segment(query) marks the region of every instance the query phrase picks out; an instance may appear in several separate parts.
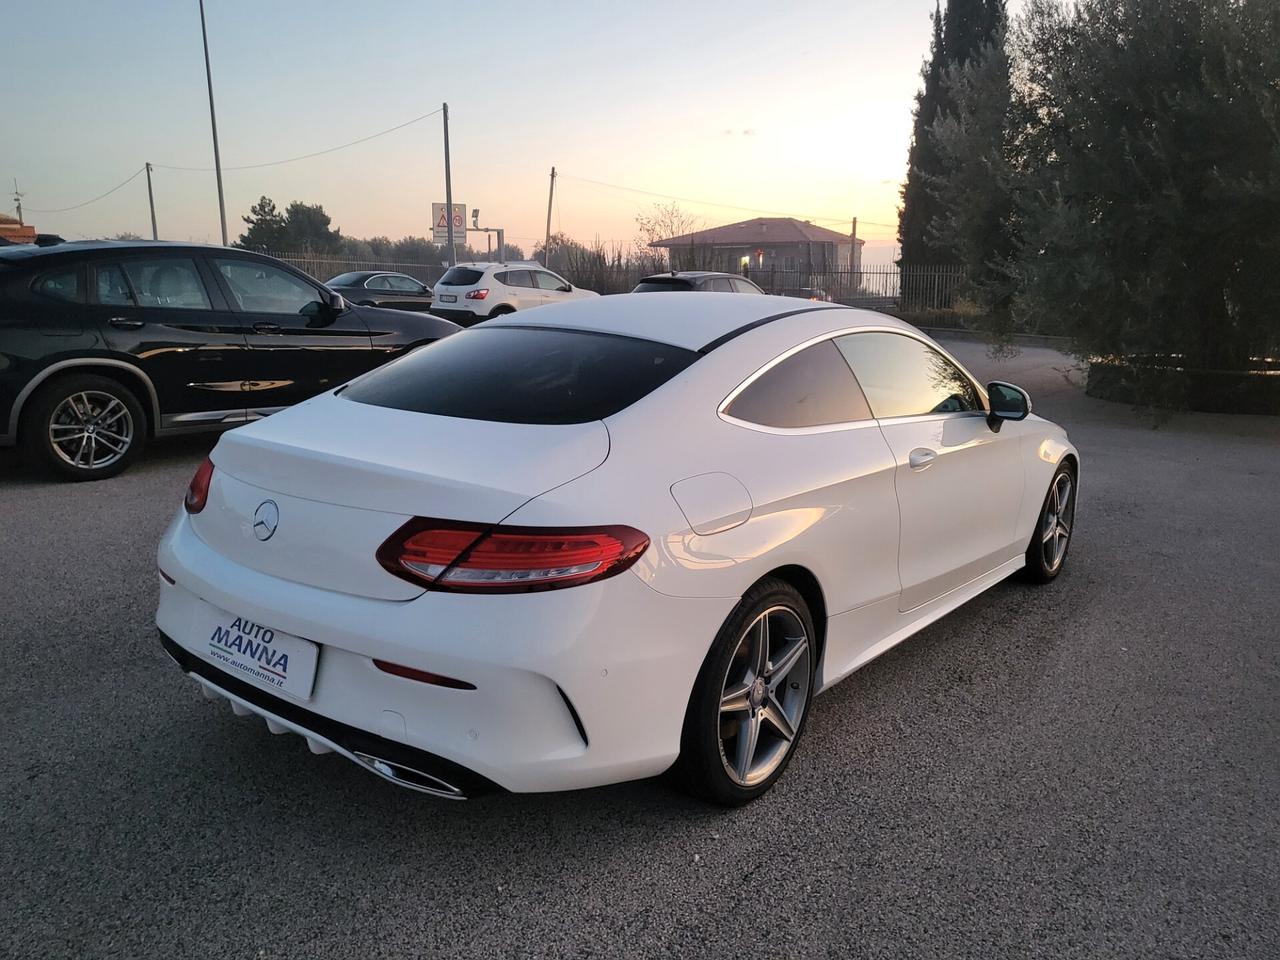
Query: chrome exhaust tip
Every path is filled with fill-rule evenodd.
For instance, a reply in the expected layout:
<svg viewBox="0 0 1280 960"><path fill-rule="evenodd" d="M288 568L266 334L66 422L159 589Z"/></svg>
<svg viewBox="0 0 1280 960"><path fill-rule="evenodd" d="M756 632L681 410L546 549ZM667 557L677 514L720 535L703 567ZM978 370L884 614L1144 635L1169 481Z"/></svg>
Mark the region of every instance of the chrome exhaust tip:
<svg viewBox="0 0 1280 960"><path fill-rule="evenodd" d="M410 767L354 750L353 755L359 763L378 775L401 786L442 798L462 800L467 798L462 789L438 777Z"/></svg>

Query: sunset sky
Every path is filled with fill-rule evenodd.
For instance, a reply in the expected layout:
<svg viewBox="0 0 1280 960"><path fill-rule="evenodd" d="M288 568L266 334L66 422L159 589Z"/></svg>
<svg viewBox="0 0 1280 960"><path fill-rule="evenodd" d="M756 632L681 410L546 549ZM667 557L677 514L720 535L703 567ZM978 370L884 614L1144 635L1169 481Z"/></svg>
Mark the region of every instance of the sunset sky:
<svg viewBox="0 0 1280 960"><path fill-rule="evenodd" d="M528 250L544 231L549 168L561 172L552 227L583 241L632 242L637 212L669 195L707 226L744 219L756 212L799 216L845 232L856 214L870 261L890 258L920 65L927 52L934 0L859 0L780 2L413 3L390 0L206 0L223 167L263 163L317 151L372 134L450 103L454 196ZM99 202L65 212L41 212L78 204L118 184L148 161L171 166L213 166L197 0L47 0L5 6L6 99L0 133L0 178L7 193L17 177L27 221L73 239L128 231L150 235L145 179L141 176ZM345 235L429 235L430 202L444 200L441 126L438 115L356 146L311 159L253 170L224 170L228 223L233 239L242 229L241 216L260 195L322 204ZM219 240L217 201L213 172L158 169L154 176L160 236L168 239Z"/></svg>

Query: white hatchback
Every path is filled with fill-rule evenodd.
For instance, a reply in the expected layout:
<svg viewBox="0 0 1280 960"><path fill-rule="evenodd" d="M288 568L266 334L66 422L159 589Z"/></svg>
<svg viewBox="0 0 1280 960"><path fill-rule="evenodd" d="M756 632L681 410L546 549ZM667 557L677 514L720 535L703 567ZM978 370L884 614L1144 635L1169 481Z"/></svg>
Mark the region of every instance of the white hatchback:
<svg viewBox="0 0 1280 960"><path fill-rule="evenodd" d="M532 262L493 263L474 262L459 264L450 268L433 287L434 303L431 312L466 327L492 317L545 305L598 296L596 292L576 287L563 277Z"/></svg>
<svg viewBox="0 0 1280 960"><path fill-rule="evenodd" d="M1074 524L1079 459L1062 428L1031 414L1027 394L1008 383L979 384L940 346L900 319L808 300L733 294L606 297L504 317L462 331L283 412L222 435L160 543L158 626L165 651L210 696L304 737L315 752L335 751L401 786L456 798L493 784L515 791L561 790L652 776L674 766L693 791L727 805L751 800L779 779L802 735L813 697L897 643L1017 571L1046 584L1063 570Z"/></svg>

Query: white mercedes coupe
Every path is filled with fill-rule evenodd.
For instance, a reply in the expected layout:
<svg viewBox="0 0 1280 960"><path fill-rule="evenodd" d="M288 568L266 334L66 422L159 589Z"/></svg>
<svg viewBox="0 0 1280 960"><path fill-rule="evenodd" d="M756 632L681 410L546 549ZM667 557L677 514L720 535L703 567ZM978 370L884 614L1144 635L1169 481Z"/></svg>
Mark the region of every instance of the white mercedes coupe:
<svg viewBox="0 0 1280 960"><path fill-rule="evenodd" d="M801 736L814 695L1016 571L1044 584L1062 571L1073 529L1079 460L1063 429L1034 415L1022 389L999 381L983 388L942 347L905 322L873 312L774 296L674 294L594 298L489 320L264 420L226 433L198 470L158 550L160 597L156 618L164 649L210 698L228 699L236 713L261 715L272 733L299 733L316 753L335 751L395 784L458 799L495 785L513 791L553 791L674 773L690 791L721 804L740 804L762 794L781 776Z"/></svg>

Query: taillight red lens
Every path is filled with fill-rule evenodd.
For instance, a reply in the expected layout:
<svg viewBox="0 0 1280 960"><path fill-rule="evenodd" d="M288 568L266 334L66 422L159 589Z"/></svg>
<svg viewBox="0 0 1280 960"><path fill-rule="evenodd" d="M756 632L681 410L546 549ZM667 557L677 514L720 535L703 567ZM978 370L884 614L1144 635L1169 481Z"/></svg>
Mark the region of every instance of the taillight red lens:
<svg viewBox="0 0 1280 960"><path fill-rule="evenodd" d="M629 568L649 546L648 536L627 526L554 528L487 526L417 518L404 525L381 546L376 556L385 569L403 579L443 591L486 593L538 591L582 584L610 577Z"/></svg>
<svg viewBox="0 0 1280 960"><path fill-rule="evenodd" d="M489 290L485 287L484 289L480 289L469 291L464 295L465 299L476 300L483 300L487 297Z"/></svg>
<svg viewBox="0 0 1280 960"><path fill-rule="evenodd" d="M197 514L205 508L214 465L207 457L197 469L189 485L184 502L186 511L190 514Z"/></svg>

